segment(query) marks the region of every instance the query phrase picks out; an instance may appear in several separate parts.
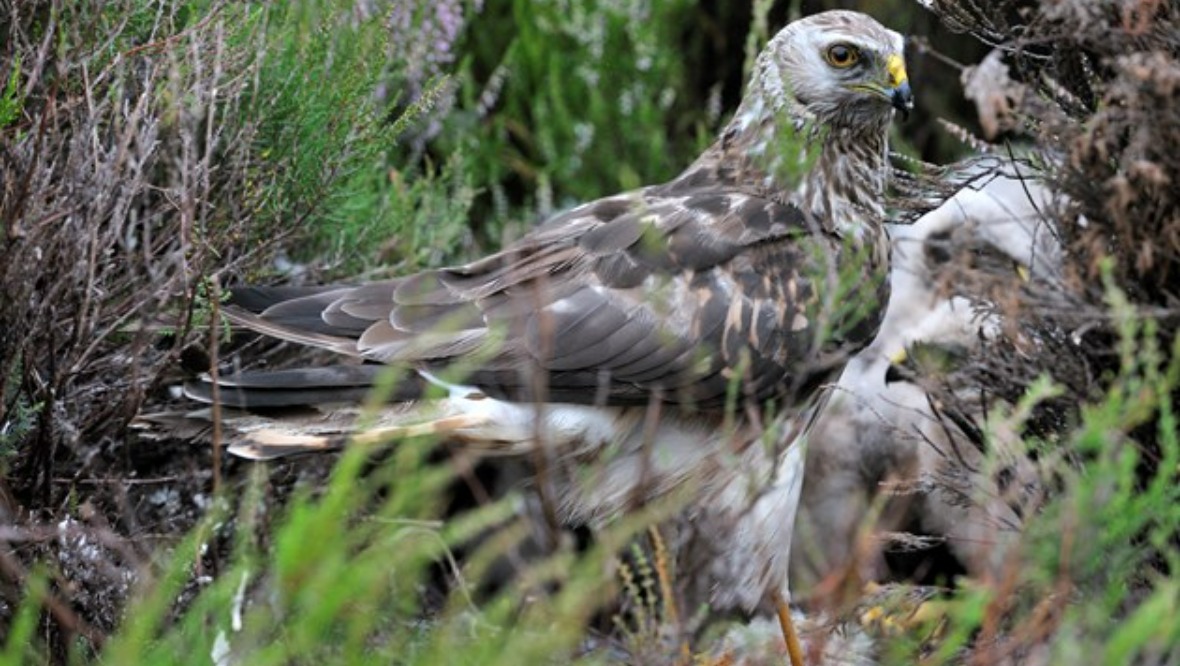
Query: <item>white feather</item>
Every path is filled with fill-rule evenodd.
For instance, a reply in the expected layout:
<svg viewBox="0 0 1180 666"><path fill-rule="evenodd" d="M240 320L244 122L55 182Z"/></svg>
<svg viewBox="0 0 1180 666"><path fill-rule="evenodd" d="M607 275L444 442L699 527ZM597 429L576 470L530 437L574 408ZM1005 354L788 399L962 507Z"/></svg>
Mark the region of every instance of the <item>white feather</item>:
<svg viewBox="0 0 1180 666"><path fill-rule="evenodd" d="M814 581L853 559L857 534L883 481L916 482L937 473L946 462L936 447L947 445L945 425L933 415L924 392L912 383L885 384L885 373L894 357L916 342L974 346L981 336L997 336L1002 322L995 314L983 316L972 300L940 295L925 264L922 242L932 234L963 226L1031 270L1040 279L1055 279L1062 255L1043 213L1051 201L1051 192L1041 183L1020 176L1010 167L978 188L966 188L911 226L895 226L890 230L894 246L890 299L879 333L869 346L849 362L811 436L811 454L798 529L807 543L795 551L793 576ZM951 538L951 546L973 571L998 556L977 557L985 550L981 543L1004 541L997 525L1019 523L1006 504L981 498L984 509L969 510L949 504L941 497L934 495L917 499L913 507L931 532ZM879 577L884 562L877 559L862 563L862 577ZM900 529L900 524L886 524L881 529Z"/></svg>

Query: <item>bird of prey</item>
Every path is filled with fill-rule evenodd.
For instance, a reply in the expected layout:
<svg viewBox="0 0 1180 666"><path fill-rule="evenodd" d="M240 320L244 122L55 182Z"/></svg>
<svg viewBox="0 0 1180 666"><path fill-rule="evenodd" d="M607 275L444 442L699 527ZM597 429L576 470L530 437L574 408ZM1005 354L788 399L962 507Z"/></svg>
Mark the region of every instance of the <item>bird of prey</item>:
<svg viewBox="0 0 1180 666"><path fill-rule="evenodd" d="M891 272L891 294L882 325L874 341L848 363L809 438L810 450L798 530L806 546L791 554L794 579L834 581L842 572L867 580L882 580L885 565L880 552L857 552L857 537L885 483L905 488L930 488L932 480L942 480L932 491L915 494L907 492L886 506L875 528L897 532L916 522L929 535L946 539L951 551L973 577L992 572L1004 550L999 546L1021 523L999 488L981 473L967 480L957 470L982 470L982 454L936 413L923 388L908 381L887 381L888 370L915 344L925 349L974 348L984 339L1003 334L1004 322L996 301L1016 295L1029 280L1056 282L1061 264L1061 248L1046 216L1053 199L1050 190L1020 163L990 161L969 171L970 184L912 225L891 227L894 250ZM1016 454L1009 462L1010 488L1020 488L1032 475ZM946 486L961 487L962 496L947 497Z"/></svg>
<svg viewBox="0 0 1180 666"><path fill-rule="evenodd" d="M913 99L904 66L902 37L859 12L831 11L792 22L763 49L736 114L705 153L670 182L607 197L558 214L500 252L466 264L358 286L238 289L225 312L232 322L276 338L330 350L353 360L336 366L238 374L187 386L189 396L249 412L225 417L231 453L258 459L430 433L502 453L541 452L564 476L559 511L569 521L601 521L674 490L689 490L688 512L725 526L727 549L751 564L712 584L710 596L716 606L750 610L774 602L783 618L794 661L801 660L785 606L787 561L802 472L801 436L808 399L876 332L886 295L889 245L883 226L888 128L895 111L910 111ZM354 433L358 409L341 404L362 399L388 365L405 368L410 376L388 398L395 403ZM424 399L428 387L444 387L446 398Z"/></svg>

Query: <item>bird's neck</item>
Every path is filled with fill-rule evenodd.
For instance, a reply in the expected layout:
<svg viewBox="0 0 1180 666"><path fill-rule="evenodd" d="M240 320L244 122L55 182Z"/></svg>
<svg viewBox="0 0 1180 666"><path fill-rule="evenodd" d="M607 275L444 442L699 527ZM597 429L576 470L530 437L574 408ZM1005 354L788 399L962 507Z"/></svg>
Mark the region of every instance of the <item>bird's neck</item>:
<svg viewBox="0 0 1180 666"><path fill-rule="evenodd" d="M888 171L887 156L887 132L891 113L883 113L877 121L858 125L856 130L824 125L796 103L770 105L759 95L748 95L716 144L701 160L732 165L740 184L757 186L761 194L791 203L807 213L827 231L845 238L862 239L866 233L878 233L885 215L883 205Z"/></svg>
<svg viewBox="0 0 1180 666"><path fill-rule="evenodd" d="M854 132L831 128L822 135L817 158L790 195L790 201L803 210L809 212L819 220L829 220L824 225L844 237L860 237L870 228L877 232L885 218L884 200L888 170L886 134L883 127L880 132Z"/></svg>

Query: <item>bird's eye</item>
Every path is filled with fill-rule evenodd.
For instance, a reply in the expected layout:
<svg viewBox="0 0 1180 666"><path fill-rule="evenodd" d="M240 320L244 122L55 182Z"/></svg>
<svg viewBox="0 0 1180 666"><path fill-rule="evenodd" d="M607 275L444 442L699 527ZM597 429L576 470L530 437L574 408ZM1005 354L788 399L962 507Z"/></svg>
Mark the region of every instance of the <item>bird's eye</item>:
<svg viewBox="0 0 1180 666"><path fill-rule="evenodd" d="M858 62L860 55L857 48L847 44L839 43L829 47L825 52L825 58L830 65L837 68L847 68L852 66Z"/></svg>

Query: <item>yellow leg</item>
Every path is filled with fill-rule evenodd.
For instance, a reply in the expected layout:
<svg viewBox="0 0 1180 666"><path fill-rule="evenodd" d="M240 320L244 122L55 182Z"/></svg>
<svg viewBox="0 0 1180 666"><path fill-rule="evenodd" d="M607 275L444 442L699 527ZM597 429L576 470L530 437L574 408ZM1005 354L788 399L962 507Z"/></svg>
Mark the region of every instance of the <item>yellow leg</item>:
<svg viewBox="0 0 1180 666"><path fill-rule="evenodd" d="M775 592L774 599L777 615L786 644L790 660L791 666L804 666L802 648L795 629L789 606L780 592Z"/></svg>

